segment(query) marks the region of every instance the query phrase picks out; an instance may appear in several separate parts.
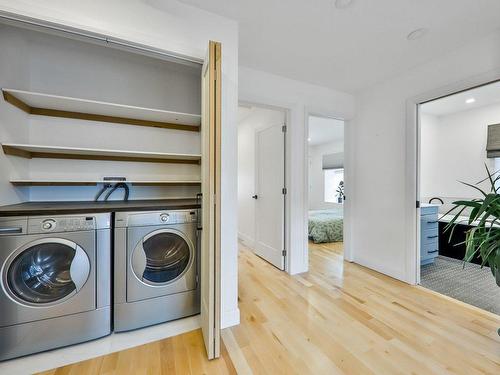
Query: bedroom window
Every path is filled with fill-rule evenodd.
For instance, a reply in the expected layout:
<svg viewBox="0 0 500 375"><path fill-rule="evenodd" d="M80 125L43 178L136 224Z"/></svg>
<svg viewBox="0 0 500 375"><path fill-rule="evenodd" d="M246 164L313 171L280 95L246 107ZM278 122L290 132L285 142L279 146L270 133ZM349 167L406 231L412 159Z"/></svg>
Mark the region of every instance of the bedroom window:
<svg viewBox="0 0 500 375"><path fill-rule="evenodd" d="M330 203L338 203L342 204L344 195L344 168L340 169L324 169L324 201Z"/></svg>

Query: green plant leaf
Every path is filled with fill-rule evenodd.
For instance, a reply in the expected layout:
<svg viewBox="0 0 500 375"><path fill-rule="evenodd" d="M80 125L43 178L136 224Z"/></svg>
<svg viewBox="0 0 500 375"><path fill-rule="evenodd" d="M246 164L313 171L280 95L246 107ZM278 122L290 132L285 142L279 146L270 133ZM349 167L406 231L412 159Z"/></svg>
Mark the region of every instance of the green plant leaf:
<svg viewBox="0 0 500 375"><path fill-rule="evenodd" d="M477 255L481 260L481 267L489 266L494 277L500 287L500 196L497 192L500 188L500 176L499 171L491 174L486 163L485 165L488 177L477 184L489 180L491 192L487 193L477 186L464 182L461 183L478 191L482 194L482 198L467 200L460 200L453 202L454 207L448 211L445 215L452 213L455 214L451 221L445 226L445 231L450 231L449 242L451 242L453 234L458 225L464 224L459 218L467 208L471 211L467 215L466 225L473 226L465 232L465 240L459 244L454 245L465 245L466 250L463 265L465 268L465 262L471 262ZM499 188L495 187L498 183Z"/></svg>
<svg viewBox="0 0 500 375"><path fill-rule="evenodd" d="M495 185L492 174L490 172L488 167L486 163L485 162L485 167L487 174L488 178L490 181L491 191L494 192L495 190Z"/></svg>
<svg viewBox="0 0 500 375"><path fill-rule="evenodd" d="M472 184L461 181L458 181L461 183L465 185L475 189L480 192L485 196L488 194L486 193L480 188L479 187Z"/></svg>

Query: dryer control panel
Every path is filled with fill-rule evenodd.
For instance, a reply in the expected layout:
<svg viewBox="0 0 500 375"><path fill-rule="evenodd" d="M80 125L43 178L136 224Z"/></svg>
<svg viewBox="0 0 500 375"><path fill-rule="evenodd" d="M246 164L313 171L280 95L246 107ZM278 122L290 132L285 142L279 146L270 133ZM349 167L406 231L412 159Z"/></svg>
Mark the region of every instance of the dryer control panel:
<svg viewBox="0 0 500 375"><path fill-rule="evenodd" d="M168 211L146 212L124 214L122 215L117 214L115 220L116 227L152 226L157 225L188 224L186 223L197 223L198 215L196 210L179 210L177 211Z"/></svg>
<svg viewBox="0 0 500 375"><path fill-rule="evenodd" d="M172 212L159 213L159 224L179 224L195 222L197 221L197 216L195 211L170 211Z"/></svg>
<svg viewBox="0 0 500 375"><path fill-rule="evenodd" d="M96 226L95 223L95 218L91 216L66 216L62 217L34 217L28 219L28 233L32 234L39 233L55 233L79 231L87 231L94 230Z"/></svg>

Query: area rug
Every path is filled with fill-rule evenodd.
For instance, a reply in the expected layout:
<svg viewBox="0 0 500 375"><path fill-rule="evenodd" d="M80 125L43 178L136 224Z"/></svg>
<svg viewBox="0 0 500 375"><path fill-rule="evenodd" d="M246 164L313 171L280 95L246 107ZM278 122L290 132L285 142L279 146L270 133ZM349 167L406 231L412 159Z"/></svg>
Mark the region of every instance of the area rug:
<svg viewBox="0 0 500 375"><path fill-rule="evenodd" d="M421 285L429 289L499 315L500 315L500 288L496 284L489 268L485 267L481 269L480 265L470 263L466 263L464 269L462 261L442 256L438 256L433 264L426 265L421 267Z"/></svg>

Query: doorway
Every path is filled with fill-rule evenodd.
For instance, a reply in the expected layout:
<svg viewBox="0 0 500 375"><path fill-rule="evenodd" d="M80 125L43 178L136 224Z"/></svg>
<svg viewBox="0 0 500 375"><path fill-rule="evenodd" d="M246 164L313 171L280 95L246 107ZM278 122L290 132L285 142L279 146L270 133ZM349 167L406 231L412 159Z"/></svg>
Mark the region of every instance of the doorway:
<svg viewBox="0 0 500 375"><path fill-rule="evenodd" d="M419 126L417 196L420 206L417 222L418 227L417 244L417 267L420 285L428 289L496 314L500 314L500 289L496 284L488 263L484 263L482 257L468 251L466 241L470 233L478 229L482 216L473 221L469 218L474 214L472 208L450 210L464 202L476 204L485 197L481 191L497 194L498 183L492 186L487 173L493 174L493 179L497 178L500 167L500 145L496 138L500 132L500 83L499 81L454 93L418 104Z"/></svg>
<svg viewBox="0 0 500 375"><path fill-rule="evenodd" d="M286 195L285 176L286 112L279 108L240 104L238 114L238 236L240 241L257 255L281 270L285 270L286 251L285 246L285 203Z"/></svg>
<svg viewBox="0 0 500 375"><path fill-rule="evenodd" d="M308 126L308 231L309 243L308 247L310 252L321 251L333 257L344 257L344 216L345 188L344 168L345 164L344 149L345 139L344 132L345 124L343 120L315 115L308 115Z"/></svg>

